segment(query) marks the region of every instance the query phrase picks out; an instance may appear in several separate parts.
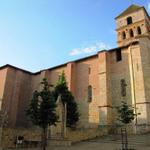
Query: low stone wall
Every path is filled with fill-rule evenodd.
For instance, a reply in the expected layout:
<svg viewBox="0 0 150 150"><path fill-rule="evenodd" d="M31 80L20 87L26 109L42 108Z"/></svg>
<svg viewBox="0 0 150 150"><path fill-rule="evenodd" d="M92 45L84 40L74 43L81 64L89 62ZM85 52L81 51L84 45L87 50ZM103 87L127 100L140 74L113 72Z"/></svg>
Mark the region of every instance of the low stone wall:
<svg viewBox="0 0 150 150"><path fill-rule="evenodd" d="M83 128L74 130L70 129L67 129L67 139L72 141L73 142L77 142L86 140L91 139L105 135L107 135L108 132L106 128L101 129L99 128Z"/></svg>
<svg viewBox="0 0 150 150"><path fill-rule="evenodd" d="M125 128L125 126L121 125L112 125L110 128L110 134L121 134L121 129ZM126 125L127 133L130 134L134 134L137 132L135 130L135 126L133 125Z"/></svg>
<svg viewBox="0 0 150 150"><path fill-rule="evenodd" d="M141 134L150 133L150 124L140 124L136 126L137 134Z"/></svg>
<svg viewBox="0 0 150 150"><path fill-rule="evenodd" d="M13 148L16 147L16 142L17 136L23 136L24 138L24 140L31 140L40 141L41 139L41 130L39 129L31 129L19 128L15 129L9 128L4 128L2 131L2 133L1 146L5 148L5 147L9 148Z"/></svg>
<svg viewBox="0 0 150 150"><path fill-rule="evenodd" d="M1 146L4 148L15 148L16 146L16 140L17 136L23 136L24 138L24 140L33 141L40 141L41 139L41 131L38 127L37 129L33 128L34 129L18 128L14 129L10 128L4 128L2 131L2 137ZM107 134L107 130L104 128L105 129L95 128L86 128L88 129L81 128L83 129L78 129L74 130L70 129L67 129L67 140L68 140L74 143L75 142L77 142L94 138Z"/></svg>
<svg viewBox="0 0 150 150"><path fill-rule="evenodd" d="M68 140L74 143L77 142L86 140L91 139L105 135L110 134L120 134L120 133L122 126L100 126L97 128L86 128L74 129L74 130L67 128L67 131L66 135L67 139ZM16 147L16 137L19 136L23 136L24 138L24 140L33 141L40 141L41 139L41 132L40 128L28 128L30 129L24 128L13 128L15 129L9 128L4 128L2 131L2 137L1 146L5 148L12 148ZM128 125L127 128L129 134L131 133L132 135L135 131L135 125L133 128L133 125ZM145 128L142 125L144 131ZM141 126L140 127L141 129Z"/></svg>
<svg viewBox="0 0 150 150"><path fill-rule="evenodd" d="M115 125L108 127L107 126L108 130L110 127L109 133L112 134L121 134L121 129L126 127L128 135L129 134L141 134L150 133L150 125L146 124L141 124L137 125L131 124L129 124L125 126L123 125Z"/></svg>

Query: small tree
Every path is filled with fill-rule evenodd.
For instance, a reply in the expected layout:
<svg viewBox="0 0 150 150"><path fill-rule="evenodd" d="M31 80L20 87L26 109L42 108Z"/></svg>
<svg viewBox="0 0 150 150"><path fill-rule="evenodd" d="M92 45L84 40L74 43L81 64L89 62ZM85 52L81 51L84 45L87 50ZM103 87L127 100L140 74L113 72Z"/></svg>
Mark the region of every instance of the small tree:
<svg viewBox="0 0 150 150"><path fill-rule="evenodd" d="M76 124L79 119L79 114L77 105L74 98L72 94L68 89L67 84L65 77L65 73L63 71L62 74L61 74L57 83L54 89L53 95L54 93L55 100L57 100L58 96L61 95L61 98L64 105L66 102L67 106L67 127L68 127L72 128L76 126Z"/></svg>
<svg viewBox="0 0 150 150"><path fill-rule="evenodd" d="M134 112L134 107L127 105L127 103L123 101L122 102L122 103L120 107L117 107L118 115L118 120L124 124L126 125L132 122L135 118L136 114Z"/></svg>
<svg viewBox="0 0 150 150"><path fill-rule="evenodd" d="M56 114L56 104L53 96L51 91L49 89L49 85L45 77L41 83L42 86L42 90L38 92L39 91L35 91L33 94L33 96L29 105L27 109L27 114L30 118L30 119L34 125L36 125L42 128L42 144L43 150L47 149L46 148L47 142L47 127L52 125L56 125L57 119L58 121L58 116Z"/></svg>
<svg viewBox="0 0 150 150"><path fill-rule="evenodd" d="M134 117L138 115L134 113L134 107L127 105L127 103L123 101L122 102L122 103L120 107L117 107L118 116L118 120L125 125L125 133L124 133L122 128L121 132L122 130L122 150L128 150L128 143L127 132L126 125L132 122L132 121L136 118Z"/></svg>

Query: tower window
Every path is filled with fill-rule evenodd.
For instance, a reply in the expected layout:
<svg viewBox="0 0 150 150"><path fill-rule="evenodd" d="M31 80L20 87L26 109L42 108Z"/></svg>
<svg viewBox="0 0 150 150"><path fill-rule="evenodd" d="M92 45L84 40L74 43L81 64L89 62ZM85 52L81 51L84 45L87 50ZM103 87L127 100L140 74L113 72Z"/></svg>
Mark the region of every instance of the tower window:
<svg viewBox="0 0 150 150"><path fill-rule="evenodd" d="M120 83L121 85L121 96L124 97L126 96L126 87L127 85L125 79L121 79Z"/></svg>
<svg viewBox="0 0 150 150"><path fill-rule="evenodd" d="M126 39L126 34L124 30L122 33L122 39Z"/></svg>
<svg viewBox="0 0 150 150"><path fill-rule="evenodd" d="M134 37L134 33L132 29L129 30L130 37Z"/></svg>
<svg viewBox="0 0 150 150"><path fill-rule="evenodd" d="M127 20L127 25L132 24L132 17L128 17Z"/></svg>
<svg viewBox="0 0 150 150"><path fill-rule="evenodd" d="M137 27L137 31L138 35L141 35L142 34L141 29L140 27Z"/></svg>
<svg viewBox="0 0 150 150"><path fill-rule="evenodd" d="M122 56L121 49L117 49L119 50L116 50L116 60L117 62L122 60Z"/></svg>
<svg viewBox="0 0 150 150"><path fill-rule="evenodd" d="M88 102L91 102L92 100L92 86L90 84L88 87Z"/></svg>

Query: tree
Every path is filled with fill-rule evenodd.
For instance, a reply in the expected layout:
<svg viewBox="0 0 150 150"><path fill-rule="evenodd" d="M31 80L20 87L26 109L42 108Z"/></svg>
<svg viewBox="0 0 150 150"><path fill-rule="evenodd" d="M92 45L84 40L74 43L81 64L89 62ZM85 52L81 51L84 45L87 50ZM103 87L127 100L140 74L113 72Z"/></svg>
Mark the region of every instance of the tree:
<svg viewBox="0 0 150 150"><path fill-rule="evenodd" d="M61 95L61 98L64 105L66 102L67 106L67 127L73 128L77 125L76 124L79 119L79 114L77 104L75 101L75 100L72 94L68 89L67 84L65 77L65 73L63 71L59 78L53 92L55 99L56 101L59 95Z"/></svg>
<svg viewBox="0 0 150 150"><path fill-rule="evenodd" d="M26 111L27 116L29 116L33 124L39 126L41 129L42 127L42 144L43 150L47 149L46 148L47 142L47 127L52 125L56 125L56 123L58 120L58 116L56 114L56 104L53 96L51 91L49 89L50 85L49 85L47 80L44 78L41 83L42 87L42 90L38 92L39 91L35 91L33 94L33 96L27 109L27 113Z"/></svg>
<svg viewBox="0 0 150 150"><path fill-rule="evenodd" d="M118 120L124 124L128 124L132 122L135 118L136 114L134 112L134 107L127 105L127 103L123 101L122 102L121 107L117 107L118 115Z"/></svg>
<svg viewBox="0 0 150 150"><path fill-rule="evenodd" d="M134 107L127 105L127 103L123 101L122 102L122 103L120 107L117 107L118 116L118 120L125 125L125 128L120 130L122 131L122 150L128 150L128 143L127 132L126 125L132 122L138 114L135 114L134 111Z"/></svg>

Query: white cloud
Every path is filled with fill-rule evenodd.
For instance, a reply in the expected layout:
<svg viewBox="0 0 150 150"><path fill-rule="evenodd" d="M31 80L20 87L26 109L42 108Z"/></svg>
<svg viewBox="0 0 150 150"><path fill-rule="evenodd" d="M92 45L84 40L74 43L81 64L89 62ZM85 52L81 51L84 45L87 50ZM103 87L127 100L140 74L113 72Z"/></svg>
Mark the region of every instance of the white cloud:
<svg viewBox="0 0 150 150"><path fill-rule="evenodd" d="M150 1L147 6L147 9L150 14Z"/></svg>
<svg viewBox="0 0 150 150"><path fill-rule="evenodd" d="M85 53L91 53L96 51L97 47L96 46L93 46L84 48L83 49L82 51Z"/></svg>
<svg viewBox="0 0 150 150"><path fill-rule="evenodd" d="M98 42L97 44L96 42L97 48L101 50L102 48L102 50L105 49L110 49L110 46L103 42Z"/></svg>
<svg viewBox="0 0 150 150"><path fill-rule="evenodd" d="M73 55L77 55L81 54L81 49L80 48L76 48L72 50L69 54L73 56Z"/></svg>
<svg viewBox="0 0 150 150"><path fill-rule="evenodd" d="M69 55L73 56L87 53L91 53L102 50L106 49L110 49L110 46L103 42L96 42L88 46L86 46L82 48L76 48L70 51Z"/></svg>

